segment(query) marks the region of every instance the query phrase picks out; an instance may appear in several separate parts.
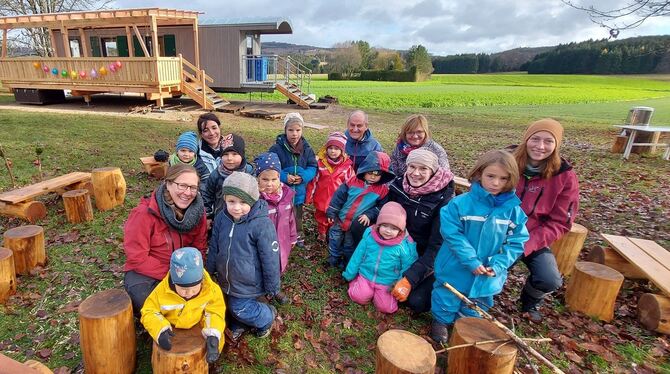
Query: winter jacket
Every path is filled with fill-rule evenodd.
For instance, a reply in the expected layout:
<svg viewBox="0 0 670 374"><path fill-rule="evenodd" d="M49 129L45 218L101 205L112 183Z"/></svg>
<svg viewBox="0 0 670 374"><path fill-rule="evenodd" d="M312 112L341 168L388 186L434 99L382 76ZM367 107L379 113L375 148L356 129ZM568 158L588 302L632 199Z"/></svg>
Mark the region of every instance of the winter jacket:
<svg viewBox="0 0 670 374"><path fill-rule="evenodd" d="M525 225L527 218L519 205L521 201L514 195L499 206L494 206L494 197L477 182L473 182L470 192L454 197L440 212L441 227L440 231L444 239L442 246L436 257L435 266L436 287L442 287L443 282L448 282L459 291L472 298L491 296L501 292L507 277L507 270L523 252L523 245L528 239L528 232ZM480 265L492 268L495 273L493 277L471 274Z"/></svg>
<svg viewBox="0 0 670 374"><path fill-rule="evenodd" d="M369 128L363 135L362 139L356 140L350 137L348 129L345 133L347 140L345 148L345 152L353 161L354 170L357 171L360 165L364 160L368 154L374 151L383 151L381 144L374 138Z"/></svg>
<svg viewBox="0 0 670 374"><path fill-rule="evenodd" d="M562 159L561 167L555 175L548 179L544 179L540 176L528 177L521 175L516 191L521 201L521 207L528 217L527 228L531 238L525 243L524 255L527 256L540 249L549 246L570 230L577 214L579 206L579 186L576 174L568 162Z"/></svg>
<svg viewBox="0 0 670 374"><path fill-rule="evenodd" d="M359 274L369 281L379 284L391 286L401 278L403 273L417 260L418 256L416 250L416 245L405 230L402 240L390 245L383 245L377 242L373 236L378 235L372 231L377 229L376 225L366 229L344 272L342 274L347 281L351 281Z"/></svg>
<svg viewBox="0 0 670 374"><path fill-rule="evenodd" d="M203 276L202 287L200 293L192 299L186 300L177 294L170 286L169 274L157 285L147 298L141 310L141 322L152 338L157 341L160 334L164 331L171 328L188 329L199 323L202 331L203 336L216 336L219 341L218 351L222 351L224 344L225 314L226 308L220 287L213 281L206 271Z"/></svg>
<svg viewBox="0 0 670 374"><path fill-rule="evenodd" d="M409 280L410 284L414 287L426 278L432 274L436 255L441 246L443 241L440 231L440 209L448 203L454 195L454 181L450 182L447 186L438 191L413 198L404 191L403 184L404 175L396 178L389 186L389 201L395 201L402 205L407 214L407 230L417 244L417 250L420 257L403 275Z"/></svg>
<svg viewBox="0 0 670 374"><path fill-rule="evenodd" d="M284 272L288 263L288 259L293 245L297 242L297 235L295 217L292 202L295 194L293 190L286 185L282 183L281 187L282 191L282 197L277 201L264 198L268 205L268 215L276 230L280 251L280 258L281 272Z"/></svg>
<svg viewBox="0 0 670 374"><path fill-rule="evenodd" d="M343 154L345 159L337 165L330 165L326 152L328 150L324 147L320 151L317 156L318 171L315 178L311 181L307 187L307 203L313 203L316 210L324 213L327 209L331 199L339 186L354 176L353 163L347 156Z"/></svg>
<svg viewBox="0 0 670 374"><path fill-rule="evenodd" d="M398 144L394 149L391 158L391 170L398 176L404 175L406 171L406 160L408 155L401 151ZM450 169L450 167L447 154L443 147L432 139L428 139L424 145L419 148L430 150L438 157L438 162L440 166L446 169Z"/></svg>
<svg viewBox="0 0 670 374"><path fill-rule="evenodd" d="M154 191L149 198L142 198L138 206L132 209L124 226L124 251L126 255L126 260L123 271L133 271L157 280L162 280L168 272L170 260L173 251L183 247L194 247L200 250L204 258L206 253L207 243L207 224L204 212L198 225L189 233L180 233L170 226L161 216Z"/></svg>
<svg viewBox="0 0 670 374"><path fill-rule="evenodd" d="M313 150L305 138L302 138L303 146L303 150L302 154L296 154L289 145L285 134L281 134L276 137L276 142L268 151L275 153L279 156L282 169L280 175L280 180L294 190L296 194L293 201L294 205L301 205L305 202L306 190L307 184L315 177L317 169L317 161ZM302 183L297 185L288 185L288 175L299 175L302 179Z"/></svg>
<svg viewBox="0 0 670 374"><path fill-rule="evenodd" d="M334 219L339 219L342 230L348 231L352 221L364 214L373 222L376 220L380 207L387 202L388 187L385 184L393 179L393 174L389 171L390 161L388 156L382 152L374 152L375 157L366 157L365 162L361 163L356 178L351 178L337 189L331 200L326 212L327 217ZM363 179L366 172L377 170L382 171L382 176L379 182L371 186Z"/></svg>
<svg viewBox="0 0 670 374"><path fill-rule="evenodd" d="M203 150L202 144L204 140L200 139L198 158L201 159L207 168L210 175L216 169L220 163L221 158L219 157L216 158L211 154Z"/></svg>
<svg viewBox="0 0 670 374"><path fill-rule="evenodd" d="M235 222L225 209L216 216L210 240L206 268L210 274L217 274L218 282L224 294L240 298L255 298L265 294L276 295L280 289L280 270L279 245L275 229L268 215L267 202L259 199L251 208L250 212Z"/></svg>
<svg viewBox="0 0 670 374"><path fill-rule="evenodd" d="M207 215L207 219L213 219L217 214L219 212L225 208L225 203L223 195L223 183L227 177L231 172L226 174L222 173L218 166L210 175L209 178L200 185L200 191ZM246 159L243 159L241 165L234 171L238 171L253 175L254 175L254 169L252 165L246 162Z"/></svg>

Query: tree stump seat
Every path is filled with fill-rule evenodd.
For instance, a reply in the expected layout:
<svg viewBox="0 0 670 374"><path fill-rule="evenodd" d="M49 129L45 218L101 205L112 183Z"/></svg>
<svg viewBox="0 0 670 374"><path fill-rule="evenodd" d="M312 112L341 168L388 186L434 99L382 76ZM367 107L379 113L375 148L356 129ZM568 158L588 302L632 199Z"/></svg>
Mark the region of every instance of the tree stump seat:
<svg viewBox="0 0 670 374"><path fill-rule="evenodd" d="M96 208L101 211L109 210L124 203L126 192L126 183L120 168L116 167L94 168L91 174L91 180L93 187L93 191L95 199Z"/></svg>
<svg viewBox="0 0 670 374"><path fill-rule="evenodd" d="M642 325L646 328L663 334L670 335L670 297L666 296L649 293L644 293L638 301L638 319Z"/></svg>
<svg viewBox="0 0 670 374"><path fill-rule="evenodd" d="M80 342L84 364L84 372L89 373L113 373L130 374L135 372L136 347L135 326L133 318L131 299L124 290L110 289L91 295L79 305Z"/></svg>
<svg viewBox="0 0 670 374"><path fill-rule="evenodd" d="M430 344L424 339L419 336L403 330L392 329L385 332L378 338L376 348L376 374L431 374L435 373L436 357L435 352Z"/></svg>
<svg viewBox="0 0 670 374"><path fill-rule="evenodd" d="M74 172L10 191L0 194L0 214L7 216L20 218L33 223L46 216L46 208L43 202L33 200L34 198L50 193L56 192L61 194L69 190L85 188L90 188L91 173L79 172Z"/></svg>
<svg viewBox="0 0 670 374"><path fill-rule="evenodd" d="M517 355L517 347L512 341L508 343L493 343L464 347L450 350L448 354L447 373L451 374L488 373L492 374L497 373L505 374L514 372ZM449 342L450 347L458 345L494 340L507 340L511 339L502 330L491 322L484 319L471 317L458 318L455 322Z"/></svg>
<svg viewBox="0 0 670 374"><path fill-rule="evenodd" d="M551 244L550 248L556 259L559 271L562 275L567 276L571 274L574 268L576 262L582 249L588 233L588 229L581 225L574 222L570 231L566 233L558 240Z"/></svg>
<svg viewBox="0 0 670 374"><path fill-rule="evenodd" d="M66 192L62 195L66 218L71 223L78 223L87 222L93 220L93 210L91 201L89 191L85 189L78 189Z"/></svg>
<svg viewBox="0 0 670 374"><path fill-rule="evenodd" d="M31 270L37 266L41 266L46 264L47 260L44 237L44 231L41 226L31 225L26 225L13 228L6 231L3 235L3 247L10 249L13 253L13 261L16 274L24 275L29 274Z"/></svg>
<svg viewBox="0 0 670 374"><path fill-rule="evenodd" d="M206 360L206 342L202 334L200 325L196 325L190 329L180 329L172 328L175 334L172 338L172 347L170 351L163 350L154 340L152 350L151 361L154 374L169 374L178 373L201 374L208 374L209 366Z"/></svg>
<svg viewBox="0 0 670 374"><path fill-rule="evenodd" d="M624 279L623 275L615 270L604 265L591 262L577 262L573 273L568 283L565 295L565 299L568 309L572 311L578 311L601 320L610 322L613 318L615 302L619 291Z"/></svg>
<svg viewBox="0 0 670 374"><path fill-rule="evenodd" d="M0 247L0 304L4 304L8 299L12 295L16 292L16 277L13 253L10 249Z"/></svg>
<svg viewBox="0 0 670 374"><path fill-rule="evenodd" d="M140 160L143 166L145 172L151 176L157 179L162 179L165 175L167 171L168 166L168 162L160 162L155 160L153 156L149 156L147 157L141 157Z"/></svg>

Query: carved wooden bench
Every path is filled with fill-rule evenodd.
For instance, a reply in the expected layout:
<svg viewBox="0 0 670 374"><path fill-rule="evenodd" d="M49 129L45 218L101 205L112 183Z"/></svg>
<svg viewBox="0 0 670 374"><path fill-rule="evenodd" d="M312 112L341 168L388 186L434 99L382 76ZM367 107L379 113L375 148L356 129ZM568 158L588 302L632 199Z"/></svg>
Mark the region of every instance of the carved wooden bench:
<svg viewBox="0 0 670 374"><path fill-rule="evenodd" d="M70 190L85 188L91 190L91 173L81 172L74 172L20 188L0 194L0 214L24 219L32 223L46 216L46 208L43 202L33 200L35 198L53 192L61 194Z"/></svg>

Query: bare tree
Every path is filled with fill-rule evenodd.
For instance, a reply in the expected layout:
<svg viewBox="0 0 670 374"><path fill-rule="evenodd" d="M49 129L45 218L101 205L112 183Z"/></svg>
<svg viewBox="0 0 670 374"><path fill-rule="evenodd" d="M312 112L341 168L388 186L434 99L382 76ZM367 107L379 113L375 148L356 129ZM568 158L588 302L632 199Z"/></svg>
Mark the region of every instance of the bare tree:
<svg viewBox="0 0 670 374"><path fill-rule="evenodd" d="M645 22L648 18L670 16L670 1L633 0L629 0L621 7L610 9L601 9L591 5L584 5L577 1L567 0L562 0L562 2L574 8L587 12L592 21L597 24L608 29L612 38L616 38L621 30L626 30L638 27Z"/></svg>
<svg viewBox="0 0 670 374"><path fill-rule="evenodd" d="M11 16L66 12L80 11L106 8L113 0L0 0L0 16ZM28 28L12 33L12 37L7 40L12 43L14 48L21 47L28 48L32 50L40 56L47 56L51 55L50 37L46 28Z"/></svg>
<svg viewBox="0 0 670 374"><path fill-rule="evenodd" d="M332 60L330 64L332 71L341 73L345 77L350 78L355 72L360 70L362 58L358 45L352 41L348 41L343 43L339 43L334 46L335 50L332 52L331 57Z"/></svg>

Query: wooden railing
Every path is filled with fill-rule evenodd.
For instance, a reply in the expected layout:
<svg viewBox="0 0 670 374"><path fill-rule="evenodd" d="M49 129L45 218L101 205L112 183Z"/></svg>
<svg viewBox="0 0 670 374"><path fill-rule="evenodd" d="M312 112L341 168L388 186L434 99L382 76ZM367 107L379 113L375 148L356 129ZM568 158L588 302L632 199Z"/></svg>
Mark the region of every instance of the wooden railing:
<svg viewBox="0 0 670 374"><path fill-rule="evenodd" d="M179 57L172 57L148 58L144 57L130 58L119 57L97 58L54 58L27 57L23 58L6 58L0 59L0 81L14 83L26 83L80 86L111 86L115 85L124 86L153 86L178 85L181 81L181 66ZM117 66L120 61L121 67Z"/></svg>

